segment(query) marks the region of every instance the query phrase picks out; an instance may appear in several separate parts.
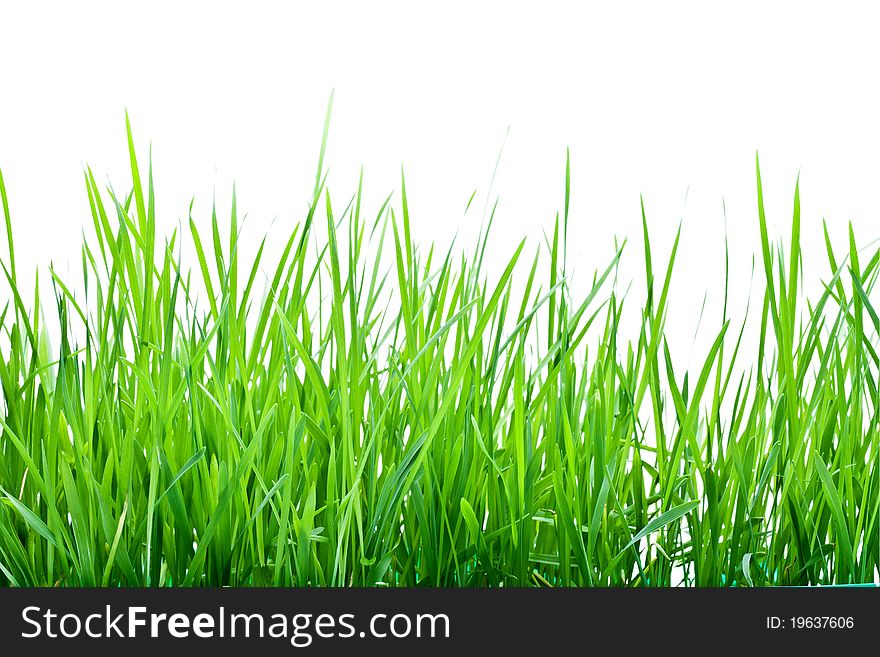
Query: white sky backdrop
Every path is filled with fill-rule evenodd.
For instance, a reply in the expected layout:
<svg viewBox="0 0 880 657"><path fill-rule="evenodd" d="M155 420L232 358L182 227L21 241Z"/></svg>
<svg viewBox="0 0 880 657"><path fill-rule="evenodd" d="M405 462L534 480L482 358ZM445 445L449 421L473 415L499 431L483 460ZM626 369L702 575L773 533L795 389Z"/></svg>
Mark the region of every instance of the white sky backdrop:
<svg viewBox="0 0 880 657"><path fill-rule="evenodd" d="M723 199L731 242L733 312L744 310L753 255L758 253L754 157L760 151L769 219L777 235L787 234L795 178L801 173L805 258L821 268L806 275L812 292L826 271L820 223L825 217L841 250L850 219L863 246L880 236L880 126L880 17L873 3L743 2L582 3L452 2L437 3L9 2L0 0L0 157L12 208L20 276L50 262L78 273L80 232L91 228L81 170L85 162L120 191L128 188L123 109L128 108L143 157L152 142L160 225L169 231L185 218L193 195L197 219L208 221L213 190L224 213L235 180L241 209L250 215L245 238L253 246L273 222L290 227L300 217L311 190L323 115L330 89L337 89L328 155L330 188L341 207L355 188L359 169L364 166L368 211L399 186L400 163L405 164L415 240L446 245L457 230L469 247L480 213L462 213L474 187L481 209L499 149L510 130L494 191L501 197L493 254L507 255L522 235L529 235L533 250L563 203L565 147L571 147L573 192L569 249L583 282L613 254L614 236L630 237L624 275L642 284L639 194L644 194L658 260L668 249L680 218L685 225L672 298L671 340L686 360L704 293L711 291L704 329L717 329L723 268ZM701 330L701 345L713 337Z"/></svg>

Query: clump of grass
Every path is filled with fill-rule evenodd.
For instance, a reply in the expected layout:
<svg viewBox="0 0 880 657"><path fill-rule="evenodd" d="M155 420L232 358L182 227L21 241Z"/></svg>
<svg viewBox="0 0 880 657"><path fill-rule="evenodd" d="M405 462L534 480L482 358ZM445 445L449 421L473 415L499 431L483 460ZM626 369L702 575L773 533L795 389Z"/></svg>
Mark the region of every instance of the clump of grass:
<svg viewBox="0 0 880 657"><path fill-rule="evenodd" d="M481 233L474 258L420 249L411 239L406 192L368 219L361 206L361 188L340 213L324 187L322 148L310 211L289 235L277 260L265 262L263 245L246 261L238 251L239 224L234 196L227 230L214 212L209 225L190 219L189 230L197 258L191 271L177 254L183 235L157 236L152 173L142 177L129 129L132 192L122 199L84 175L95 232L82 246L82 282L65 281L52 271L53 307L43 307L38 289L30 307L19 292L7 192L0 181L9 248L2 264L12 301L1 311L0 582L16 586L105 586L282 585L305 586L614 586L843 584L876 582L880 571L880 430L878 426L878 317L873 301L880 251L865 259L851 230L846 252L836 253L826 232L828 274L819 299L800 299L800 206L796 188L788 255L768 238L759 173L757 227L765 276L758 352L749 357L740 352L743 325L732 325L727 310L701 366L689 373L678 370L663 335L678 239L663 263L652 250L643 210L646 301L637 327L621 327L622 302L610 283L623 251L599 268L587 297L573 299L564 268L570 178L566 167L565 206L545 253L526 263L522 243L490 281L483 268L489 229ZM49 348L47 314L61 338L57 348ZM262 270L269 276L265 294L257 293Z"/></svg>

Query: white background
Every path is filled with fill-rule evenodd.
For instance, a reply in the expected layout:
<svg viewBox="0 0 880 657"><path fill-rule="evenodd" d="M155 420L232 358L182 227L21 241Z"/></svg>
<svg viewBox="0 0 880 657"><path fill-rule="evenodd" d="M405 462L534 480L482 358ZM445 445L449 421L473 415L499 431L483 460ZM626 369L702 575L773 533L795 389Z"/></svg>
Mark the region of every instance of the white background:
<svg viewBox="0 0 880 657"><path fill-rule="evenodd" d="M826 217L839 249L844 250L847 223L852 220L862 246L879 237L880 121L878 16L871 3L743 2L578 3L454 2L435 3L0 2L0 157L13 215L20 277L50 263L78 272L80 232L92 230L81 169L88 162L98 179L128 190L123 110L129 109L142 156L152 142L160 225L168 232L185 219L192 196L198 221L207 222L213 193L225 213L233 180L249 222L245 238L253 244L267 230L286 230L301 218L311 190L325 106L331 88L337 90L328 155L330 188L341 207L347 201L364 166L368 209L399 188L400 164L405 166L416 241L447 244L457 230L466 249L476 232L497 155L510 128L493 193L501 197L493 254L506 255L524 234L536 248L563 202L565 148L572 148L571 250L583 283L612 256L615 236L630 238L623 277L641 283L640 193L644 194L658 261L668 248L680 219L684 228L672 303L671 334L686 360L704 294L717 329L723 268L724 202L731 245L733 310L741 315L750 288L752 255L759 253L754 168L755 152L760 151L770 225L776 235L787 234L795 178L801 176L808 291L815 291L826 270L820 223ZM476 187L478 212L462 213Z"/></svg>

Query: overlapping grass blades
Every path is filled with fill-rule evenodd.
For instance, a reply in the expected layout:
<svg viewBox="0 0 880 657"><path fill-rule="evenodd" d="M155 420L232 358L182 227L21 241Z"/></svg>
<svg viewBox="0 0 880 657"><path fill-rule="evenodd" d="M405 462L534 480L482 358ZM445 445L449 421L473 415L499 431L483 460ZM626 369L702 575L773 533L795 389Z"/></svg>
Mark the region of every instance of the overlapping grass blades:
<svg viewBox="0 0 880 657"><path fill-rule="evenodd" d="M100 187L89 169L85 175L95 234L82 245L82 281L66 281L50 272L55 305L43 307L39 284L31 305L20 295L7 193L0 179L9 250L1 259L10 300L2 312L0 476L0 582L17 586L97 586L246 585L613 586L843 584L877 582L880 565L880 450L876 281L880 252L861 252L852 231L845 253L835 251L826 231L828 270L823 294L810 302L800 296L800 209L797 189L788 254L768 236L759 173L757 225L765 276L758 353L742 354L742 326L725 312L715 340L695 371L683 372L667 346L664 331L678 239L662 266L651 246L643 210L644 252L628 248L626 256L644 258L646 299L639 326L621 328L622 302L611 283L623 249L599 267L587 298L573 298L566 275L569 175L566 167L565 204L546 253L526 262L522 243L490 281L483 267L489 230L482 231L473 260L452 250L442 255L413 243L405 191L367 218L359 190L340 213L324 187L323 147L308 214L289 232L278 260L240 254L235 196L226 229L215 212L209 224L191 218L188 235L158 236L151 168L143 177L129 131L132 190L124 199ZM198 257L192 268L179 255L181 240L190 240ZM50 327L61 339L50 348Z"/></svg>

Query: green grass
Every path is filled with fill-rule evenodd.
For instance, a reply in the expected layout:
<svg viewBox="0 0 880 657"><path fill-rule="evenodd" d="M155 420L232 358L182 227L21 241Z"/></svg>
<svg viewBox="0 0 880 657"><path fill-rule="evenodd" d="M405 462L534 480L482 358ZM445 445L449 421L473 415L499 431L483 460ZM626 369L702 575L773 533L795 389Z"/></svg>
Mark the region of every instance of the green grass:
<svg viewBox="0 0 880 657"><path fill-rule="evenodd" d="M140 168L129 129L132 192L120 198L84 174L95 232L82 244L82 280L64 280L51 270L30 300L21 297L7 193L0 180L8 243L2 262L10 302L1 312L0 583L16 586L404 586L742 586L875 583L880 573L880 413L876 284L880 253L859 250L854 234L842 250L825 234L827 263L801 261L799 192L786 248L768 236L759 174L756 228L764 270L758 350L744 354L743 318L734 319L726 303L714 342L691 372L675 361L664 336L678 237L669 255L652 251L643 210L643 250L632 242L599 265L588 295L574 298L565 263L570 185L566 165L564 209L545 244L521 245L488 274L490 220L473 249L442 253L413 243L404 182L399 196L366 214L359 190L344 206L333 205L324 184L323 144L310 209L290 234L276 228L270 239L284 243L278 258L238 251L239 222L234 195L229 219L189 220L189 234L157 235L152 172ZM622 325L624 298L615 293L614 278L622 257L644 261L644 304L633 325ZM827 269L819 298L802 299L801 271ZM195 261L181 262L181 243L194 246Z"/></svg>

